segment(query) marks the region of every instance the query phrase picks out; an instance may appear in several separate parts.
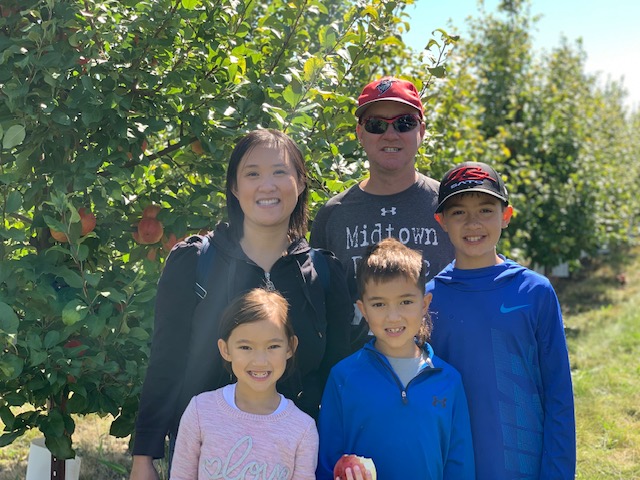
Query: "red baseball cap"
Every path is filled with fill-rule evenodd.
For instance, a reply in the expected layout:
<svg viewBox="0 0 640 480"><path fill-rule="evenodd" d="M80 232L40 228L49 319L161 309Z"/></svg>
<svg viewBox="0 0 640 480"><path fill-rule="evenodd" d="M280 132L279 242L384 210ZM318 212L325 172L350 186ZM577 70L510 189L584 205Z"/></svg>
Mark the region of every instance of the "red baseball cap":
<svg viewBox="0 0 640 480"><path fill-rule="evenodd" d="M406 104L415 108L419 111L421 118L423 115L423 107L419 93L413 83L392 77L384 77L367 84L358 98L358 106L355 113L356 117L360 117L368 107L373 103L381 101L393 101Z"/></svg>

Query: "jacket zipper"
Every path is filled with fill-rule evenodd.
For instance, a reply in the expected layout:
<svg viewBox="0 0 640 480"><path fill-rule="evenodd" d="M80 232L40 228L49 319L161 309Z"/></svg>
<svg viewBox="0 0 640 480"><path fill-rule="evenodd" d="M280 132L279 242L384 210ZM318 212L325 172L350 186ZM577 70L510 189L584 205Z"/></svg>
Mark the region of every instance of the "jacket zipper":
<svg viewBox="0 0 640 480"><path fill-rule="evenodd" d="M264 276L265 274L265 281L266 287L268 291L275 291L276 289L274 284L271 280L270 275L270 273L265 271Z"/></svg>
<svg viewBox="0 0 640 480"><path fill-rule="evenodd" d="M406 387L402 384L397 374L389 364L383 359L379 353L374 351L373 353L378 361L391 375L398 386L401 392L401 397L403 404L408 404L407 391L412 382L427 373L431 374L441 370L441 368L430 367L424 368L413 378L409 381Z"/></svg>

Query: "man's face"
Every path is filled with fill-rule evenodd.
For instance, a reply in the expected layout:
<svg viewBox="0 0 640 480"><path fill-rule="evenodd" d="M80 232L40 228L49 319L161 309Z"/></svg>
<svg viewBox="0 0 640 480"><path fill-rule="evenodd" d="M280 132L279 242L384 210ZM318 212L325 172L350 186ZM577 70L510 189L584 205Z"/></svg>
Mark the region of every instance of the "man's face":
<svg viewBox="0 0 640 480"><path fill-rule="evenodd" d="M356 130L358 138L366 153L370 164L370 170L371 176L380 175L387 175L414 172L415 157L425 134L425 125L421 120L419 125L411 131L400 133L392 125L388 125L387 130L381 134L368 133L363 123L358 123ZM370 117L378 117L386 119L390 119L403 114L418 114L418 110L408 105L392 101L380 101L367 108L361 118L365 120Z"/></svg>

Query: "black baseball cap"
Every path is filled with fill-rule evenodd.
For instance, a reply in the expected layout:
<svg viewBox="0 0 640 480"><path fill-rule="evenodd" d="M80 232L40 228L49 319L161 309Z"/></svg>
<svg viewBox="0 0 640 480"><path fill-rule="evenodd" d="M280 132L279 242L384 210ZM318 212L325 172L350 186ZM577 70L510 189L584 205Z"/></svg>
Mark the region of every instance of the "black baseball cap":
<svg viewBox="0 0 640 480"><path fill-rule="evenodd" d="M440 213L443 209L445 202L452 197L460 193L471 192L479 192L491 195L501 200L508 205L508 193L505 185L500 175L490 166L481 162L464 162L450 169L444 176L440 184L439 190L438 203L436 213Z"/></svg>

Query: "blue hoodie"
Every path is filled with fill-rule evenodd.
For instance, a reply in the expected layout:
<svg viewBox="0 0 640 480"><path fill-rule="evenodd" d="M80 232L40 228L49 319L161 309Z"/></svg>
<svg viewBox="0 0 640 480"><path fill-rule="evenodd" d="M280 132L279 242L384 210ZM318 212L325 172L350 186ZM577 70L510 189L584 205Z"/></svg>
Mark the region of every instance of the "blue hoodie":
<svg viewBox="0 0 640 480"><path fill-rule="evenodd" d="M548 279L502 256L504 263L484 268L467 270L456 269L454 261L426 285L426 291L433 294L430 310L434 325L431 342L438 354L460 372L469 404L477 480L516 479L573 479L575 474L576 452L574 405L570 367L559 302Z"/></svg>
<svg viewBox="0 0 640 480"><path fill-rule="evenodd" d="M431 361L404 387L387 358L374 347L374 338L361 349L337 364L331 371L322 400L318 427L320 436L319 463L316 477L320 480L333 480L333 467L342 454L351 453L370 458L375 462L378 479L387 480L419 478L423 480L474 480L474 464L467 404L459 373L435 355L429 345L424 346Z"/></svg>

